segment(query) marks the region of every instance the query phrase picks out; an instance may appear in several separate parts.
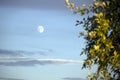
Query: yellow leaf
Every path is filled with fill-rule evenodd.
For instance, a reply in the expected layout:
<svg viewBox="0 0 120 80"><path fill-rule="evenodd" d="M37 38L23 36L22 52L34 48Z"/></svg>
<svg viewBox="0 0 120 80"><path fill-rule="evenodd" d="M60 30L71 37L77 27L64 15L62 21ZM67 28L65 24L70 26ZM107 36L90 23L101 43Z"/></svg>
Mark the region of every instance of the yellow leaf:
<svg viewBox="0 0 120 80"><path fill-rule="evenodd" d="M102 3L105 8L106 6L105 2L104 1L103 3Z"/></svg>
<svg viewBox="0 0 120 80"><path fill-rule="evenodd" d="M94 49L97 50L99 49L99 45L94 45Z"/></svg>
<svg viewBox="0 0 120 80"><path fill-rule="evenodd" d="M73 8L74 10L74 3L71 3L70 5L72 10Z"/></svg>
<svg viewBox="0 0 120 80"><path fill-rule="evenodd" d="M69 0L65 0L66 5L70 6L69 5Z"/></svg>
<svg viewBox="0 0 120 80"><path fill-rule="evenodd" d="M92 63L92 61L90 60L88 60L88 64L91 65Z"/></svg>
<svg viewBox="0 0 120 80"><path fill-rule="evenodd" d="M98 61L101 59L97 58L97 62Z"/></svg>
<svg viewBox="0 0 120 80"><path fill-rule="evenodd" d="M100 4L101 3L97 2L93 4L95 4L95 6L99 6Z"/></svg>
<svg viewBox="0 0 120 80"><path fill-rule="evenodd" d="M114 52L114 56L117 56L117 52L115 50Z"/></svg>
<svg viewBox="0 0 120 80"><path fill-rule="evenodd" d="M106 38L107 37L103 36L103 40L106 40Z"/></svg>
<svg viewBox="0 0 120 80"><path fill-rule="evenodd" d="M103 12L98 13L94 14L94 16L99 17L97 18L103 17L104 13L103 15Z"/></svg>

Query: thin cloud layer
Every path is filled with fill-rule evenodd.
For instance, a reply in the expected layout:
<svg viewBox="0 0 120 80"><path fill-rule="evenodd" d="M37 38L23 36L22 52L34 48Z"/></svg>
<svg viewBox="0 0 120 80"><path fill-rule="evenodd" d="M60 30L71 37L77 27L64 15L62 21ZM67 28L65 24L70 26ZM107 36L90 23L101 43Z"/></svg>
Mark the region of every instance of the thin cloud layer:
<svg viewBox="0 0 120 80"><path fill-rule="evenodd" d="M57 0L57 3L56 0L50 0L52 1L44 0L16 0L18 1L14 0L0 0L0 5L3 6L14 7L23 8L27 8L40 9L65 9L66 7L64 5L65 1L63 0Z"/></svg>
<svg viewBox="0 0 120 80"><path fill-rule="evenodd" d="M49 54L47 53L51 52L51 50L45 51L36 52L22 51L18 51L6 50L0 49L0 65L7 66L32 66L41 65L56 64L76 64L81 63L84 61L74 60L60 59L50 59L42 58L38 58L32 57L34 58L29 57L29 55L33 55L37 54L44 55Z"/></svg>
<svg viewBox="0 0 120 80"><path fill-rule="evenodd" d="M21 79L11 78L4 78L0 77L0 80L23 80L25 79Z"/></svg>
<svg viewBox="0 0 120 80"><path fill-rule="evenodd" d="M43 9L52 10L50 9L57 10L67 10L65 3L65 0L49 0L51 1L45 0L0 0L0 6L16 7L19 8L28 8L37 9L41 10L39 9ZM75 0L77 1L72 0L73 3L74 1L76 5L82 5L82 4L86 3L87 4L93 3L92 2L92 0ZM83 2L85 3L83 3L82 2Z"/></svg>
<svg viewBox="0 0 120 80"><path fill-rule="evenodd" d="M86 80L82 78L77 78L65 77L67 78L63 78L63 80Z"/></svg>
<svg viewBox="0 0 120 80"><path fill-rule="evenodd" d="M13 51L9 50L0 49L0 56L22 56L22 54L18 54L21 52L17 51Z"/></svg>
<svg viewBox="0 0 120 80"><path fill-rule="evenodd" d="M74 60L60 59L48 59L34 58L3 58L5 59L1 58L0 61L1 59L0 64L0 65L7 66L29 66L42 65L55 64L79 64L83 62L84 61Z"/></svg>
<svg viewBox="0 0 120 80"><path fill-rule="evenodd" d="M30 56L28 55L46 55L52 52L52 50L46 49L47 50L43 49L45 50L31 52L30 51L18 50L15 51L11 50L0 49L0 56L7 57L17 56L21 56L21 57L26 55Z"/></svg>

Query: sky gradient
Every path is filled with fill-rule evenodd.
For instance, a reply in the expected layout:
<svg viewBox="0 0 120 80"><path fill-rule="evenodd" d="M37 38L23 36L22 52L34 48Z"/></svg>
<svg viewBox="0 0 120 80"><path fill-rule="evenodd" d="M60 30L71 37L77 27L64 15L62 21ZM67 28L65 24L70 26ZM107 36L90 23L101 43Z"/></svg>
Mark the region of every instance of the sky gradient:
<svg viewBox="0 0 120 80"><path fill-rule="evenodd" d="M85 47L85 43L84 39L80 38L78 38L79 32L79 31L83 31L82 27L77 27L75 26L76 20L81 20L82 18L79 14L75 15L65 6L65 1L63 0L49 0L51 1L45 0L0 0L0 40L0 80L84 80L86 77L89 70L85 70L85 69L81 70L82 65L85 58L85 56L80 56L81 49ZM84 3L89 4L91 3L90 0L79 0L79 1L75 3L80 5ZM44 28L44 32L42 33L38 32L37 28L39 27L37 26L43 26Z"/></svg>

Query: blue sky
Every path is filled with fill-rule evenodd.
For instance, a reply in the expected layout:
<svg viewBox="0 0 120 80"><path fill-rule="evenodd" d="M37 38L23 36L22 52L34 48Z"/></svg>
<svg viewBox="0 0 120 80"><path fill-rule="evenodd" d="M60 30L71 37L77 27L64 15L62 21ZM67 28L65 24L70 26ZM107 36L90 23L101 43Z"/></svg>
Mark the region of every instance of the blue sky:
<svg viewBox="0 0 120 80"><path fill-rule="evenodd" d="M79 56L82 49L85 45L85 43L84 39L80 38L78 38L79 32L79 31L83 31L82 27L77 27L75 26L76 20L79 20L83 18L79 15L74 15L65 5L65 1L63 0L49 0L51 1L45 0L18 0L20 1L14 0L0 0L0 40L0 80L80 80L85 79L89 70L81 70L83 59L85 59L85 56ZM80 1L75 4L80 4L80 5L84 3L89 4L91 3L90 0L79 0ZM43 26L44 28L44 32L42 33L38 32L37 28L39 27L37 26Z"/></svg>

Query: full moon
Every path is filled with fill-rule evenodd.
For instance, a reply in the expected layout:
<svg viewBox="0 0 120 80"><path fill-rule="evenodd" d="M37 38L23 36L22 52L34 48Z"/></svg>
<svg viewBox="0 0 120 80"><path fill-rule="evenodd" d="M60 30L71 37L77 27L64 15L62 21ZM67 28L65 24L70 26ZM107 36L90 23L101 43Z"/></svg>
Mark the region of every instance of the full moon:
<svg viewBox="0 0 120 80"><path fill-rule="evenodd" d="M44 31L44 27L42 26L38 26L38 32L43 33Z"/></svg>

